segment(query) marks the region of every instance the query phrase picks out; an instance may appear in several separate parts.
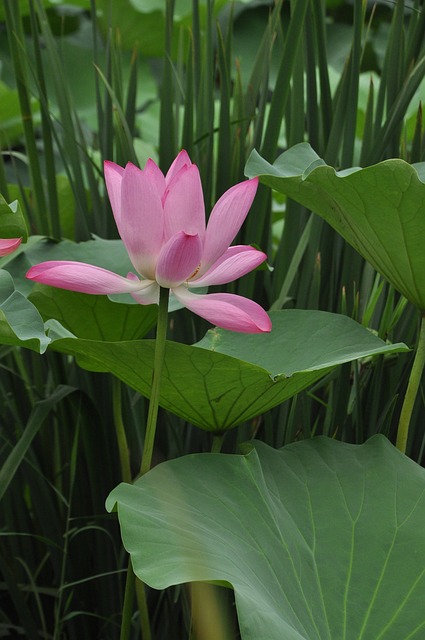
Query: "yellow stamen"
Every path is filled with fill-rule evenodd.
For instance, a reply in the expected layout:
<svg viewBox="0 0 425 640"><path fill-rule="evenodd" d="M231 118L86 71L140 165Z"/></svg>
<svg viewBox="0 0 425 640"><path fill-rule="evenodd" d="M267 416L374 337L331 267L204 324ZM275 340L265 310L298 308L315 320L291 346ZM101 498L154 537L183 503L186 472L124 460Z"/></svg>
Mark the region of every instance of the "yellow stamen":
<svg viewBox="0 0 425 640"><path fill-rule="evenodd" d="M194 272L188 279L189 280L193 279L198 273L200 269L201 264L200 263Z"/></svg>

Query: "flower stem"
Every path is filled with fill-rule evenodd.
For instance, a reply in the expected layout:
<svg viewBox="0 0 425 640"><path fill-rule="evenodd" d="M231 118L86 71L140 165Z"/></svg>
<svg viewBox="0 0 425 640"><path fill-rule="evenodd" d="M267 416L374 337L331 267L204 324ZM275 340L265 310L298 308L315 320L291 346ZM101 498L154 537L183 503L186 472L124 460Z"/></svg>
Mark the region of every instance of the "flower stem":
<svg viewBox="0 0 425 640"><path fill-rule="evenodd" d="M152 459L157 422L159 402L161 376L165 350L166 338L168 322L168 309L169 289L160 287L160 293L159 306L153 370L152 385L142 458L140 473L140 477L150 470ZM144 583L136 577L136 581L135 585L139 611L140 615L140 621L143 640L151 640L151 633L147 603L146 598L146 591Z"/></svg>
<svg viewBox="0 0 425 640"><path fill-rule="evenodd" d="M169 289L161 287L160 292L159 306L156 338L155 345L154 364L151 393L142 459L140 471L140 476L144 475L151 467L159 403L161 375L165 351L166 338L168 321L168 309Z"/></svg>
<svg viewBox="0 0 425 640"><path fill-rule="evenodd" d="M425 363L425 316L422 316L420 329L416 352L401 412L398 426L396 446L402 453L405 453L407 443L409 427L416 397L419 387Z"/></svg>
<svg viewBox="0 0 425 640"><path fill-rule="evenodd" d="M168 309L169 289L160 288L160 293L156 340L155 345L154 364L151 395L141 464L140 475L146 473L151 467L158 411L161 374L164 357L168 319ZM141 630L143 640L152 640L145 587L144 583L135 576L130 558L128 567L123 609L120 640L129 640L131 629L131 619L134 596L136 594L139 612ZM119 386L114 386L114 419L117 435L123 479L126 482L131 482L131 475L128 454L128 448L121 416L121 392ZM123 460L127 457L127 463Z"/></svg>

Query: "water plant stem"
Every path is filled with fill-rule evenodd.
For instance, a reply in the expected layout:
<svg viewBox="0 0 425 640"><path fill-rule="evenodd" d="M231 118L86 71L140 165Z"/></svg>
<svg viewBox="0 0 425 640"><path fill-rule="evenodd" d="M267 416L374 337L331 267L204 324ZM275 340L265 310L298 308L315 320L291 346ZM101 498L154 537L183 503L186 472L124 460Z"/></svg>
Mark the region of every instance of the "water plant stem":
<svg viewBox="0 0 425 640"><path fill-rule="evenodd" d="M112 388L113 415L119 454L122 481L128 483L132 482L129 449L125 429L122 417L122 389L120 381L113 377ZM136 577L133 570L131 559L129 559L126 578L120 635L120 640L129 640L131 636L131 632L134 598L136 591ZM150 627L148 632L145 631L146 624L149 628L149 618L146 616L147 606L145 591L137 590L137 598L141 628L143 629L143 636L144 640L150 640Z"/></svg>
<svg viewBox="0 0 425 640"><path fill-rule="evenodd" d="M140 472L140 476L146 473L151 466L155 437L159 402L161 374L164 357L168 320L168 311L169 289L160 287L160 293L157 328L155 347L151 395ZM139 612L141 631L143 640L151 640L151 633L145 587L144 583L135 576L130 558L128 567L121 626L120 640L129 640L131 629L131 620L133 600L136 593ZM114 419L120 451L120 456L123 479L130 471L129 462L124 461L124 454L126 450L128 459L128 448L120 410L121 402L120 387L114 387Z"/></svg>
<svg viewBox="0 0 425 640"><path fill-rule="evenodd" d="M161 376L164 358L168 320L168 311L169 289L161 287L160 292L158 316L154 358L154 364L152 380L152 386L141 465L140 472L140 476L144 475L151 467L156 429L159 404ZM151 640L151 633L147 603L145 586L143 582L136 577L136 593L140 615L140 622L143 640Z"/></svg>
<svg viewBox="0 0 425 640"><path fill-rule="evenodd" d="M135 583L136 577L133 571L131 560L129 558L126 580L122 613L122 617L120 633L120 640L127 640L130 638L131 630L131 626L135 588Z"/></svg>
<svg viewBox="0 0 425 640"><path fill-rule="evenodd" d="M152 640L152 636L150 624L150 620L148 607L146 595L146 591L145 584L141 580L136 577L135 582L136 597L138 606L140 621L141 636L143 640Z"/></svg>
<svg viewBox="0 0 425 640"><path fill-rule="evenodd" d="M420 329L415 357L409 379L408 385L400 415L397 434L396 447L403 453L405 453L407 444L410 421L425 364L425 316L422 316Z"/></svg>
<svg viewBox="0 0 425 640"><path fill-rule="evenodd" d="M152 381L152 387L148 415L140 472L140 476L144 475L151 467L159 404L161 376L165 350L166 339L168 320L168 309L169 289L161 287L160 293L156 339L155 344L154 365Z"/></svg>
<svg viewBox="0 0 425 640"><path fill-rule="evenodd" d="M112 380L113 416L119 453L121 472L122 481L130 484L132 480L131 475L129 451L126 434L121 411L121 383L117 378L113 377Z"/></svg>
<svg viewBox="0 0 425 640"><path fill-rule="evenodd" d="M211 449L211 453L220 453L224 439L225 435L225 433L221 433L223 434L214 434Z"/></svg>
<svg viewBox="0 0 425 640"><path fill-rule="evenodd" d="M120 635L120 640L129 640L131 636L132 618L134 597L135 593L138 607L141 636L143 640L152 640L145 586L143 582L137 578L133 570L132 562L130 557L128 565L124 597Z"/></svg>

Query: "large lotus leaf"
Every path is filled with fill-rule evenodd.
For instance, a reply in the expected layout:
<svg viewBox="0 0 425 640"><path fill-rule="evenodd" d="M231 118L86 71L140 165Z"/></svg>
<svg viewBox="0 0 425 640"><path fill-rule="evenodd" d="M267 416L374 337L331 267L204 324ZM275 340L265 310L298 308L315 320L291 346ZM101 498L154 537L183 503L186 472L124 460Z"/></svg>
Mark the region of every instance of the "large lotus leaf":
<svg viewBox="0 0 425 640"><path fill-rule="evenodd" d="M16 290L11 275L6 271L0 269L0 344L5 344L21 346L43 353L46 349L50 341L45 332L43 321L36 307L21 294Z"/></svg>
<svg viewBox="0 0 425 640"><path fill-rule="evenodd" d="M52 319L59 321L61 325L76 336L92 340L113 341L131 340L143 337L156 324L158 305L150 305L146 306L129 304L117 304L104 296L91 295L72 292L40 285L30 294L29 299L37 308L45 321Z"/></svg>
<svg viewBox="0 0 425 640"><path fill-rule="evenodd" d="M313 371L335 366L357 359L382 353L407 349L403 343L387 345L360 324L345 316L320 311L291 309L269 313L273 324L272 332L268 334L247 334L235 333L216 328L209 330L205 336L196 346L256 364L269 371L271 376L276 377L283 375L288 378L298 372Z"/></svg>
<svg viewBox="0 0 425 640"><path fill-rule="evenodd" d="M234 589L242 640L421 640L425 635L425 541L425 470L399 452L382 436L375 436L364 445L351 445L323 437L292 444L277 451L258 441L247 455L196 454L163 463L133 484L120 484L107 499L108 511L117 506L124 546L130 552L135 573L146 583L157 589L190 581L218 581L230 583Z"/></svg>
<svg viewBox="0 0 425 640"><path fill-rule="evenodd" d="M272 313L273 330L270 334L250 335L214 330L198 345L191 346L172 342L167 342L161 389L160 405L205 430L221 432L260 414L293 396L322 377L330 370L341 363L378 354L391 353L408 350L403 344L388 345L352 320L344 316L317 311L287 310ZM65 338L53 341L51 348L75 356L81 366L90 370L111 372L146 397L150 397L155 342L150 340L114 343Z"/></svg>
<svg viewBox="0 0 425 640"><path fill-rule="evenodd" d="M425 310L425 214L425 187L422 167L416 168L399 159L386 160L376 165L362 169L354 168L338 172L325 164L307 143L302 143L282 154L272 166L254 151L247 164L246 172L249 177L257 176L267 185L285 194L320 215L331 225L400 292L424 313Z"/></svg>

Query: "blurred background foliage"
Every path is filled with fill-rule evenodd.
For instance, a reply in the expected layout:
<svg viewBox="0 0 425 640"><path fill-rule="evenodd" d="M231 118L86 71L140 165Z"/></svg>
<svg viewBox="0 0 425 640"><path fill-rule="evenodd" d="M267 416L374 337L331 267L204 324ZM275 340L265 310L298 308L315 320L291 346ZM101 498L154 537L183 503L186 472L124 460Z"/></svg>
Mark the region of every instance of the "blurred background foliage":
<svg viewBox="0 0 425 640"><path fill-rule="evenodd" d="M117 233L104 188L102 161L143 164L151 156L165 171L181 147L186 149L201 171L207 212L226 189L244 178L244 165L254 147L269 161L294 144L307 140L327 163L338 168L370 165L394 156L417 163L425 159L422 106L425 66L425 14L422 1L302 0L246 0L82 0L63 3L51 0L4 0L0 8L0 192L8 202L18 199L31 234L81 242L97 236L114 240ZM147 401L104 374L91 374L78 368L72 358L49 352L42 356L5 345L0 348L0 457L5 460L29 424L33 434L24 459L2 496L0 530L0 636L15 638L118 638L126 562L115 519L104 512L104 498L121 479L114 427L118 398L136 473L142 447ZM419 314L320 219L294 202L261 186L238 242L259 246L269 254L269 266L227 287L255 299L266 308L317 309L347 314L386 340L416 344ZM359 444L378 431L393 439L412 360L411 354L398 354L341 366L307 391L225 435L223 451L234 452L240 443L255 437L275 447L320 434ZM155 638L190 638L191 622L188 591L180 587L148 594ZM165 411L161 413L155 454L156 462L211 448L211 436ZM209 326L182 309L171 317L169 338L191 344L201 339ZM421 464L425 447L423 393L412 422L408 454ZM25 266L25 254L3 258L2 265L12 271ZM139 637L137 616L134 621L134 637Z"/></svg>

